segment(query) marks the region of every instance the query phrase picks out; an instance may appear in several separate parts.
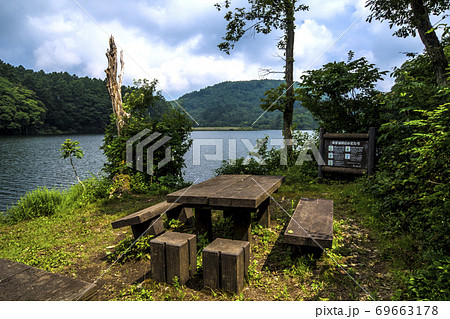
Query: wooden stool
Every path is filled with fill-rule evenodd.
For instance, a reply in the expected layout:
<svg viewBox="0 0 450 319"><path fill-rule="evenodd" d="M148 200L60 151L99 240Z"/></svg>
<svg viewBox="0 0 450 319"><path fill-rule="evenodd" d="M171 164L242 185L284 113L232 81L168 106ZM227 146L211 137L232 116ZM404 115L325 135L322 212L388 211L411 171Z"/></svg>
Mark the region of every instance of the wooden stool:
<svg viewBox="0 0 450 319"><path fill-rule="evenodd" d="M184 285L195 272L197 263L197 256L196 235L176 232L167 232L150 241L151 269L151 278L157 281L169 283L173 283L174 278L178 277L180 285Z"/></svg>
<svg viewBox="0 0 450 319"><path fill-rule="evenodd" d="M221 289L236 293L238 293L244 288L244 279L247 275L249 265L250 247L249 242L236 240L217 238L203 250L203 272L204 286L216 289Z"/></svg>

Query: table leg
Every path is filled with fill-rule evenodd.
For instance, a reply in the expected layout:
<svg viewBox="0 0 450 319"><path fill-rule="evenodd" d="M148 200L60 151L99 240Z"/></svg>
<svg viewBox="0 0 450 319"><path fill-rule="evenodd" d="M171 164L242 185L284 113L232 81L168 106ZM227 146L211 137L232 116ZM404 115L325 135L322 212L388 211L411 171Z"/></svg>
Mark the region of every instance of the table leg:
<svg viewBox="0 0 450 319"><path fill-rule="evenodd" d="M203 233L207 232L207 234L209 241L212 241L212 224L211 213L211 209L197 208L195 208L195 222L196 228L199 232L203 234Z"/></svg>
<svg viewBox="0 0 450 319"><path fill-rule="evenodd" d="M182 206L179 206L168 210L166 213L168 219L179 219L179 217L181 213L183 208Z"/></svg>
<svg viewBox="0 0 450 319"><path fill-rule="evenodd" d="M262 202L258 208L257 216L258 222L259 225L263 227L270 227L270 206L269 208L270 202L270 197L263 202Z"/></svg>
<svg viewBox="0 0 450 319"><path fill-rule="evenodd" d="M233 225L234 229L233 234L233 239L247 241L251 242L251 210L246 209L242 209L236 208L233 214Z"/></svg>

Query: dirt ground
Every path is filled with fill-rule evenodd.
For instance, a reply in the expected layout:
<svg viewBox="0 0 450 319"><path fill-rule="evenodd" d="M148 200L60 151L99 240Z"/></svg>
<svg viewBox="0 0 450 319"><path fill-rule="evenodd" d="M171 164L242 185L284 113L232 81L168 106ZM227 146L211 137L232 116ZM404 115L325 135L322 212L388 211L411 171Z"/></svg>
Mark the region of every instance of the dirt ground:
<svg viewBox="0 0 450 319"><path fill-rule="evenodd" d="M92 299L98 300L284 300L390 300L395 290L395 281L392 274L387 271L387 264L383 260L376 242L370 232L362 226L358 217L349 215L349 206L344 200L334 206L334 239L333 248L323 253L319 251L304 249L299 252L283 242L283 234L288 223L293 199L278 195L271 205L271 228L262 228L252 225L252 234L250 268L246 286L240 294L233 294L203 287L202 268L198 269L196 274L183 286L155 282L150 277L150 257L146 253L142 259L113 263L107 260L107 250L94 253L86 260L76 262L65 269L64 274L96 284L98 289ZM115 229L116 239L114 243L104 243L111 250L123 240L131 237L131 231L127 229ZM212 215L215 222L214 233L218 236L225 235L220 228L227 226L220 222L221 216L220 211ZM189 228L181 226L182 231Z"/></svg>

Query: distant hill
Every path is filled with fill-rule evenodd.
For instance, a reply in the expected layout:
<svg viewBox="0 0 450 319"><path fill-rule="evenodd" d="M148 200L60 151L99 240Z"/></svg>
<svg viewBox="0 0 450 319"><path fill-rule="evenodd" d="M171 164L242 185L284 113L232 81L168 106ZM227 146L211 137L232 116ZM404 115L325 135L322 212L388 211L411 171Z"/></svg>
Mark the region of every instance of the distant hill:
<svg viewBox="0 0 450 319"><path fill-rule="evenodd" d="M283 81L279 80L252 80L250 81L229 81L206 87L206 88L183 95L177 100L198 123L203 127L250 127L262 129L281 129L283 121L282 113L280 111L266 112L252 127L252 124L263 112L259 106L263 97L265 92L269 89L279 86ZM298 125L300 129L315 129L317 125L310 112L302 107L297 103L294 112L294 120Z"/></svg>
<svg viewBox="0 0 450 319"><path fill-rule="evenodd" d="M106 87L105 80L80 77L63 72L48 73L26 69L22 66L16 67L0 60L0 135L9 134L42 134L65 133L103 133L110 120L110 115L112 111L110 99ZM258 129L281 129L283 120L281 111L267 112L253 125L252 124L261 115L260 100L268 89L278 86L283 81L277 80L255 80L251 81L224 82L193 92L183 95L178 101L202 127L250 127ZM296 104L294 115L294 122L298 123L300 129L313 129L317 126L310 112ZM123 94L133 87L122 87Z"/></svg>

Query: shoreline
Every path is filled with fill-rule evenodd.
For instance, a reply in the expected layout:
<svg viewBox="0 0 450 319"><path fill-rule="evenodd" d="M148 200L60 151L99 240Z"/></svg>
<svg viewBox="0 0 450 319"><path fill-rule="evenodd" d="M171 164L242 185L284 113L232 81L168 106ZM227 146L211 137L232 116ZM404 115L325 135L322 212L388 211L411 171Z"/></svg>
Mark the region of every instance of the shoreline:
<svg viewBox="0 0 450 319"><path fill-rule="evenodd" d="M254 131L263 130L250 127L193 127L193 131Z"/></svg>

